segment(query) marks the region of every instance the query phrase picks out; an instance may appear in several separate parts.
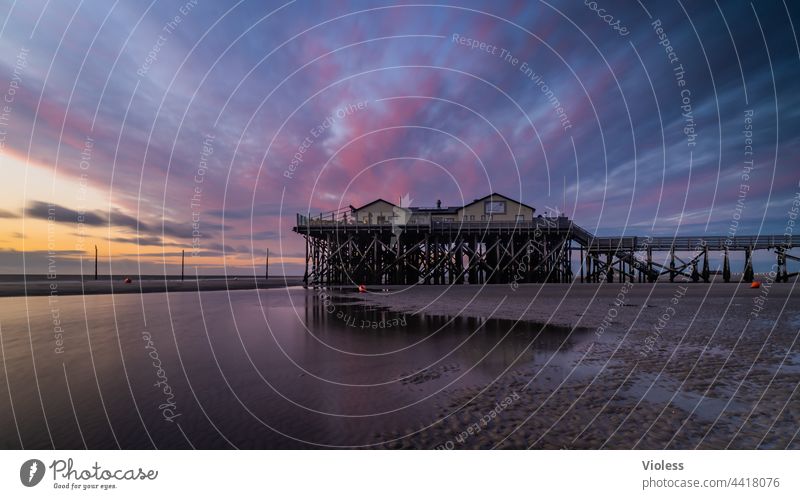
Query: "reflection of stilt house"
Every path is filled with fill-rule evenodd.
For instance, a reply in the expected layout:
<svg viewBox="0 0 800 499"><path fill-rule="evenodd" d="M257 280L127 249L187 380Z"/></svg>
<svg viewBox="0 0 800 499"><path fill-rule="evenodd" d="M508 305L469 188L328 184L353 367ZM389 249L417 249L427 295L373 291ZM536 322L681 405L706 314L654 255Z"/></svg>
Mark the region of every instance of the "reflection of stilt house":
<svg viewBox="0 0 800 499"><path fill-rule="evenodd" d="M462 206L442 207L439 201L435 207L399 206L380 198L365 205L321 214L317 217L298 215L294 231L304 236L306 241L306 284L317 285L355 284L419 284L569 282L573 280L573 252L579 257L580 281L654 281L661 275L668 275L671 281L680 275L695 281L710 279L709 252L720 251L724 257L721 274L727 283L730 279L729 251L743 251L745 255L744 280L753 280L752 250L771 249L777 253L777 280L787 280L798 273L788 274L786 259L799 260L787 252L800 244L800 236L674 237L596 237L567 218L535 216L535 208L495 193ZM653 260L653 251L670 253L665 265ZM678 252L691 253L687 260L678 257Z"/></svg>

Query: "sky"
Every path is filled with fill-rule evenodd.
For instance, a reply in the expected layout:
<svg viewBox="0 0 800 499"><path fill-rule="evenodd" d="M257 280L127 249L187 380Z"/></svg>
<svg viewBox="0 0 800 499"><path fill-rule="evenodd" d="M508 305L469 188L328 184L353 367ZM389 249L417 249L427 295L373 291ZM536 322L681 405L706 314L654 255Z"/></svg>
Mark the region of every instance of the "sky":
<svg viewBox="0 0 800 499"><path fill-rule="evenodd" d="M303 239L291 231L297 213L314 213L409 195L414 206L461 205L495 191L536 207L539 213L564 212L585 228L602 235L714 235L781 234L792 229L790 210L799 191L800 50L795 35L800 6L782 1L494 1L490 2L306 1L14 1L0 1L0 273L89 273L96 245L103 273L175 273L183 250L192 273L260 273L269 248L273 273L302 274Z"/></svg>

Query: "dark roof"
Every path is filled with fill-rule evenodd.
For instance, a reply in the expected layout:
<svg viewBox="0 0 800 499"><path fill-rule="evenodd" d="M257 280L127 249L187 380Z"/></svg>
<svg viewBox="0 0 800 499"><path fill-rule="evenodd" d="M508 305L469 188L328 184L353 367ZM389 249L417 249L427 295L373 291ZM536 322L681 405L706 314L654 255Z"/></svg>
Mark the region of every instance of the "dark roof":
<svg viewBox="0 0 800 499"><path fill-rule="evenodd" d="M412 212L423 212L437 214L455 214L461 207L457 206L455 207L438 208L418 207L410 207Z"/></svg>
<svg viewBox="0 0 800 499"><path fill-rule="evenodd" d="M528 208L535 212L535 208L504 195L496 193L493 193L478 199L475 199L474 201L463 206L454 206L442 208L428 207L412 207L404 208L410 210L413 212L423 212L435 214L455 214L461 208L472 205L490 198L500 198L517 203L524 207ZM356 208L350 205L351 211L359 211L372 205L379 202L384 202L394 207L398 207L400 206L380 198L377 199L358 208Z"/></svg>
<svg viewBox="0 0 800 499"><path fill-rule="evenodd" d="M393 203L387 201L381 198L379 198L362 206L358 208L351 207L353 206L351 205L350 207L352 211L358 211L363 209L374 204L382 201L383 202L391 205L395 207L397 207L397 205Z"/></svg>
<svg viewBox="0 0 800 499"><path fill-rule="evenodd" d="M519 204L524 207L531 209L534 213L537 210L531 206L526 204L504 195L497 193L493 193L478 199L476 199L472 202L465 205L465 207L472 205L485 200L489 198L502 198Z"/></svg>

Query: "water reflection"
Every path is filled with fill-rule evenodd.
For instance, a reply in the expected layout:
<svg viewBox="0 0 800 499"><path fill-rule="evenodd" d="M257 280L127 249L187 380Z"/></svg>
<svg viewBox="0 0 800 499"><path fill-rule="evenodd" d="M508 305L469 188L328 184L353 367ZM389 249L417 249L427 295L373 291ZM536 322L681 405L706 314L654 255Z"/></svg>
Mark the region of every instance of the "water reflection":
<svg viewBox="0 0 800 499"><path fill-rule="evenodd" d="M357 295L331 296L300 288L283 290L105 296L59 298L60 317L66 334L63 353L54 353L50 309L47 298L3 299L2 336L10 392L0 396L0 444L5 448L117 448L177 448L200 447L287 448L329 446L366 446L381 442L382 435L428 426L465 390L479 390L523 368L528 372L544 369L551 374L536 383L566 375L578 360L577 347L591 340L587 332L506 320L399 313L372 306ZM167 376L175 411L182 415L169 422L162 417L163 391L157 382ZM151 353L156 348L160 371L155 370ZM146 349L142 339L146 330L152 344Z"/></svg>

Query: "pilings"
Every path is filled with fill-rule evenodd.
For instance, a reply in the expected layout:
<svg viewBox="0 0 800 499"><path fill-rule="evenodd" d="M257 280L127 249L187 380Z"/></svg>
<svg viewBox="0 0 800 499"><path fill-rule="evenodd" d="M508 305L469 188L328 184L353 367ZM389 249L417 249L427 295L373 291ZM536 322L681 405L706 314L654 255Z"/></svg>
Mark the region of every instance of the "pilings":
<svg viewBox="0 0 800 499"><path fill-rule="evenodd" d="M575 229L570 221L554 223L548 220L518 225L507 223L440 223L399 227L388 224L359 224L316 221L313 225L299 217L300 224L294 230L304 237L306 250L305 257L304 283L316 286L340 285L489 284L513 284L539 282L570 283L574 280L593 283L654 282L666 277L671 282L688 281L709 283L718 273L726 283L732 280L730 251L743 252L745 261L741 280L747 282L754 280L753 252L757 250L774 250L776 254L776 282L784 282L798 274L788 272L787 262L800 260L787 252L800 245L800 238L782 241L778 236L683 238L650 237L639 246L637 237L613 237L597 238L580 228ZM722 257L721 270L712 268L712 261ZM573 263L578 263L581 269L573 271ZM268 276L268 254L264 273ZM659 252L659 258L654 260L654 252Z"/></svg>
<svg viewBox="0 0 800 499"><path fill-rule="evenodd" d="M571 282L574 278L572 266L572 249L568 239L558 236L524 234L514 231L486 234L425 234L410 232L393 233L373 231L344 236L335 233L317 237L305 236L307 249L304 282L309 285L334 285L427 284L446 285L467 283L474 284L497 284L539 282Z"/></svg>

